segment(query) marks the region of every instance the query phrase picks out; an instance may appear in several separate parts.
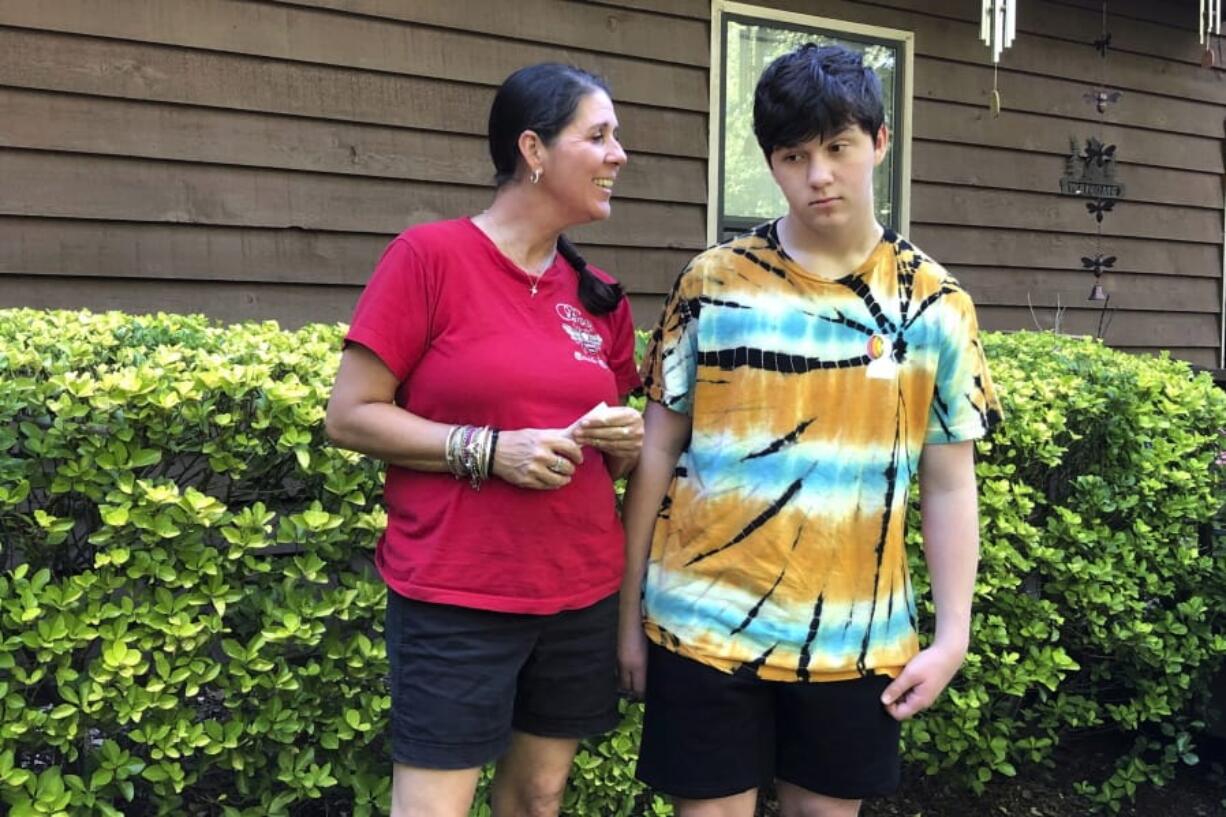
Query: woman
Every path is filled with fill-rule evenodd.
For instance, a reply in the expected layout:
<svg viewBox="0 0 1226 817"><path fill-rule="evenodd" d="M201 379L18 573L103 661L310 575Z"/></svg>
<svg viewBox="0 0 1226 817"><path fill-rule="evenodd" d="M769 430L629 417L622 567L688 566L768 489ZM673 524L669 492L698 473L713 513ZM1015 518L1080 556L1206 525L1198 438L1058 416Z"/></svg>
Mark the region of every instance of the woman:
<svg viewBox="0 0 1226 817"><path fill-rule="evenodd" d="M387 637L392 689L393 810L394 817L462 817L468 813L482 764L498 759L491 801L496 815L556 814L578 740L617 724L615 677L617 591L621 580L623 539L611 482L635 465L643 437L639 413L618 404L639 383L633 365L633 321L620 285L586 264L561 234L569 227L609 217L612 187L627 158L617 139L617 118L603 80L572 66L541 64L515 71L499 89L491 108L488 138L498 186L491 207L477 216L412 227L390 244L357 305L327 413L327 432L335 443L389 463L385 492L389 521L375 560L389 587Z"/></svg>

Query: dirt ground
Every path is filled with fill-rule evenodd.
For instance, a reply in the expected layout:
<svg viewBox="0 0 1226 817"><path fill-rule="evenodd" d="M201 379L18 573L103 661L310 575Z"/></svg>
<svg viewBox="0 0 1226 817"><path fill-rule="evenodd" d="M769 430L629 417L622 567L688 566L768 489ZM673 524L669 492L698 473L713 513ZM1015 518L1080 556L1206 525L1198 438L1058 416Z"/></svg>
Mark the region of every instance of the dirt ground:
<svg viewBox="0 0 1226 817"><path fill-rule="evenodd" d="M1073 784L1080 780L1101 778L1110 766L1107 737L1094 740L1075 742L1061 749L1052 769L1031 769L1010 780L995 780L982 795L976 795L939 778L907 773L898 795L864 805L861 817L1086 817L1095 813L1092 805L1073 791ZM1138 790L1137 801L1119 812L1119 817L1226 817L1226 783L1213 772L1213 763L1226 765L1226 744L1200 746L1201 762L1195 767L1182 767L1176 780L1160 789L1147 786Z"/></svg>
<svg viewBox="0 0 1226 817"><path fill-rule="evenodd" d="M1089 817L1096 814L1090 803L1074 793L1074 782L1101 778L1108 763L1104 739L1073 744L1061 750L1052 769L1029 770L1010 780L994 780L983 795L975 795L939 777L928 777L909 771L904 771L904 785L894 797L866 802L860 817ZM1139 789L1136 802L1120 810L1119 817L1226 817L1226 782L1215 778L1211 766L1215 762L1226 767L1226 743L1200 747L1202 762L1196 767L1184 767L1175 781L1162 788L1146 787ZM776 814L774 804L768 801L759 812L766 817Z"/></svg>

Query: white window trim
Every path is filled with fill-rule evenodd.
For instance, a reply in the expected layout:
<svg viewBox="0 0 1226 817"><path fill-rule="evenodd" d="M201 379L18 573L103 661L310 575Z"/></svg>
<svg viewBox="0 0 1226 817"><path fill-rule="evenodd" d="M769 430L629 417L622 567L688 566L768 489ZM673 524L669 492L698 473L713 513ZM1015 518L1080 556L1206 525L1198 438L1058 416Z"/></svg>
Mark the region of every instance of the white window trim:
<svg viewBox="0 0 1226 817"><path fill-rule="evenodd" d="M912 113L914 74L914 32L859 24L846 21L790 12L723 0L712 0L711 19L711 58L709 125L707 237L708 246L717 243L719 198L723 157L720 148L723 80L718 72L722 71L722 35L724 14L732 14L800 26L816 28L899 42L903 56L902 145L894 138L898 133L891 134L892 141L891 150L896 151L900 172L899 200L898 204L900 232L908 236L910 228Z"/></svg>

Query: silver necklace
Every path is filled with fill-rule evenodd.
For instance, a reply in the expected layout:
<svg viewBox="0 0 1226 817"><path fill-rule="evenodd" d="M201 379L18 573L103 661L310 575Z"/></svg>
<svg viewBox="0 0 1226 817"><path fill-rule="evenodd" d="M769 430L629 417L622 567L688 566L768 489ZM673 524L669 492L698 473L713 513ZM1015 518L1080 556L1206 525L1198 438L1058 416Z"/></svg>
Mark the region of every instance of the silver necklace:
<svg viewBox="0 0 1226 817"><path fill-rule="evenodd" d="M538 287L545 273L548 272L548 268L540 272L535 279L525 270L521 266L520 268L528 279L530 284L530 294L533 298L538 292Z"/></svg>
<svg viewBox="0 0 1226 817"><path fill-rule="evenodd" d="M534 278L523 266L516 264L519 269L524 272L530 283L530 293L533 298L538 292L539 286L545 274L549 272L556 260L556 250L555 253L550 259L548 264Z"/></svg>
<svg viewBox="0 0 1226 817"><path fill-rule="evenodd" d="M522 271L529 282L531 297L535 297L539 290L539 286L543 277L553 265L553 259L550 260L550 264L534 277L522 266L511 258L494 239L489 233L485 234L492 244L493 243L500 253L515 266ZM488 210L485 210L479 215L488 217Z"/></svg>

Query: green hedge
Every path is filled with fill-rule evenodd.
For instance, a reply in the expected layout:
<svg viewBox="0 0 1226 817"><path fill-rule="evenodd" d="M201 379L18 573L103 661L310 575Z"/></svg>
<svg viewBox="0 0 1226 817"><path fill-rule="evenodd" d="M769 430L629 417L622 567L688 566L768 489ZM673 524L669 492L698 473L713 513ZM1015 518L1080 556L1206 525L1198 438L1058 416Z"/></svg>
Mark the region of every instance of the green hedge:
<svg viewBox="0 0 1226 817"><path fill-rule="evenodd" d="M1226 396L1205 374L1194 378L1183 362L1120 354L1094 341L1042 333L986 334L985 347L1006 407L1006 424L979 449L982 560L974 613L972 650L964 670L932 714L908 724L905 754L931 772L952 768L975 787L1028 763L1049 763L1052 749L1064 736L1087 730L1117 729L1125 733L1115 771L1108 778L1078 786L1092 800L1116 810L1141 782L1167 783L1179 763L1196 764L1195 737L1202 731L1211 681L1226 652L1226 623L1220 602L1226 595L1226 546L1212 540L1210 523L1226 501L1226 471L1219 457L1226 446ZM928 582L916 557L920 537L911 535L916 591L926 596Z"/></svg>
<svg viewBox="0 0 1226 817"><path fill-rule="evenodd" d="M336 363L338 328L319 326L284 334L271 324L221 328L197 317L141 317L12 311L0 313L0 528L5 571L0 581L0 791L14 814L288 814L295 803L345 792L356 814L368 814L388 793L381 733L389 702L384 686L385 652L378 633L385 592L370 571L369 555L385 517L377 508L378 471L373 463L323 444L323 405Z"/></svg>
<svg viewBox="0 0 1226 817"><path fill-rule="evenodd" d="M383 520L377 465L326 445L320 424L335 365L341 327L320 325L285 333L271 323L222 327L199 317L15 311L0 311L0 795L15 815L213 814L252 815L372 814L386 810L388 795L386 660L381 635L385 592L370 563ZM1226 577L1197 531L1222 503L1217 430L1226 426L1226 397L1176 362L1127 357L1090 342L1026 333L985 339L1009 417L1001 433L980 448L984 557L972 651L965 673L933 712L907 726L906 756L931 771L949 770L975 784L1049 757L1055 743L1078 730L1118 724L1137 736L1112 779L1094 782L1094 796L1117 803L1140 778L1165 779L1175 763L1191 761L1207 680L1226 648L1226 625L1217 613ZM631 779L640 711L632 706L619 730L582 748L565 804L568 815L667 814L670 808Z"/></svg>

